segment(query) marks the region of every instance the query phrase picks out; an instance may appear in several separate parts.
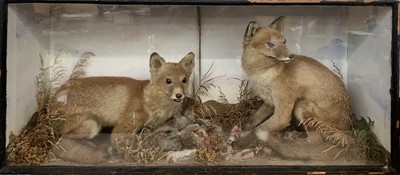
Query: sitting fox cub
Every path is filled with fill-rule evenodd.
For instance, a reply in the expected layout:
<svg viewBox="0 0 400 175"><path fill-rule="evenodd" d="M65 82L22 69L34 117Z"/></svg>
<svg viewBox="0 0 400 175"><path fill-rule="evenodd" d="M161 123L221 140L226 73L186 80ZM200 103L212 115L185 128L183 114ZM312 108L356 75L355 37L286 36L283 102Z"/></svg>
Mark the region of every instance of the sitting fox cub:
<svg viewBox="0 0 400 175"><path fill-rule="evenodd" d="M243 47L242 66L249 79L253 92L262 98L264 103L258 110L244 125L245 131L257 126L256 135L260 140L267 141L271 133L277 132L287 127L294 116L300 121L311 119L325 123L339 130L349 130L352 122L351 108L349 102L349 96L341 79L326 67L314 59L304 56L291 54L286 45L286 40L283 34L284 21L284 17L279 17L268 26L264 27L258 27L256 22L250 22L245 32L243 40ZM314 132L317 128L309 127L305 127L308 137L308 141L313 143L322 141L322 137L318 132Z"/></svg>
<svg viewBox="0 0 400 175"><path fill-rule="evenodd" d="M63 137L60 142L63 149L55 149L56 155L62 159L87 163L96 163L104 161L105 153L101 151L95 146L88 141L81 143L84 139L91 139L97 135L102 127L110 126L113 127L111 138L112 145L115 146L116 139L125 134L130 134L140 132L141 128L146 127L150 129L154 129L179 112L184 98L187 93L190 75L195 64L195 55L192 53L187 54L179 63L167 63L157 53L153 53L150 58L150 64L151 80L137 80L125 77L91 77L75 79L62 86L56 93L56 97L59 101L64 102L64 106L66 112L65 117L66 120L62 130Z"/></svg>

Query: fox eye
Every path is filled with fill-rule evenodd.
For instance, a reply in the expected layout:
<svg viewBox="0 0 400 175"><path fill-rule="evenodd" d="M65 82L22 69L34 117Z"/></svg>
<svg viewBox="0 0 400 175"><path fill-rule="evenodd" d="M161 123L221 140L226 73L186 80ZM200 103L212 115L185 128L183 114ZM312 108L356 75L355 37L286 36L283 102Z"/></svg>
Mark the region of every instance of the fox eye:
<svg viewBox="0 0 400 175"><path fill-rule="evenodd" d="M275 47L275 44L273 43L268 42L267 45L270 49L271 48Z"/></svg>
<svg viewBox="0 0 400 175"><path fill-rule="evenodd" d="M182 81L182 83L186 83L187 79L186 81L186 78L183 78Z"/></svg>
<svg viewBox="0 0 400 175"><path fill-rule="evenodd" d="M170 79L166 79L166 83L168 84L171 84L172 82L172 80Z"/></svg>
<svg viewBox="0 0 400 175"><path fill-rule="evenodd" d="M283 44L286 44L286 39L284 39Z"/></svg>

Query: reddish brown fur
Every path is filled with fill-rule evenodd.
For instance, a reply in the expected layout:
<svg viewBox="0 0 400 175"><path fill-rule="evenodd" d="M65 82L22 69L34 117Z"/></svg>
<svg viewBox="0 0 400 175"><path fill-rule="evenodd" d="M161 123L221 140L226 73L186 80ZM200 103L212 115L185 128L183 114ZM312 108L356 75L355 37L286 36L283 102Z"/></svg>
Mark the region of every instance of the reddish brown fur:
<svg viewBox="0 0 400 175"><path fill-rule="evenodd" d="M154 129L162 124L168 119L178 114L181 109L181 102L187 93L190 75L194 66L194 54L190 53L183 58L179 63L167 63L158 54L152 53L150 60L150 65L151 79L142 81L124 77L91 77L78 79L68 82L59 89L56 94L57 100L65 104L64 107L67 112L65 116L66 120L62 130L63 137L61 145L67 148L66 153L61 151L55 152L60 157L66 159L80 162L93 163L104 161L99 155L105 155L98 150L78 143L75 139L91 139L98 134L102 127L109 126L113 127L111 138L112 145L114 146L117 139L126 136L131 137L133 133L138 133L144 126L150 129ZM82 159L86 156L94 158L92 159ZM90 156L95 153L97 156Z"/></svg>
<svg viewBox="0 0 400 175"><path fill-rule="evenodd" d="M267 139L271 132L275 132L280 131L288 126L293 116L297 117L300 121L309 118L313 118L319 121L322 121L340 130L346 130L350 129L351 119L351 111L347 91L341 79L326 67L314 59L304 56L290 54L285 44L285 38L282 32L283 28L284 17L280 17L266 27L257 27L256 22L250 22L245 32L243 44L244 49L242 59L242 66L247 75L253 91L263 99L264 103L256 113L244 124L244 128L248 130L257 126L257 130L263 131L265 135L263 139ZM320 134L313 132L314 128L306 127L309 141L314 142L322 142ZM275 47L269 47L268 43L273 43Z"/></svg>

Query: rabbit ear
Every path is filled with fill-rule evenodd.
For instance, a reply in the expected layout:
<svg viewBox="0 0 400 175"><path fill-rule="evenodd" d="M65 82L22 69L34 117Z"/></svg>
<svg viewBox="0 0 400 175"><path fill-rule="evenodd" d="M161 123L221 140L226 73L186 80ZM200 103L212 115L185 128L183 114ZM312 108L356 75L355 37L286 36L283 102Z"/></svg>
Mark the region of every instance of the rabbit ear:
<svg viewBox="0 0 400 175"><path fill-rule="evenodd" d="M195 63L195 54L192 52L188 53L183 59L182 57L182 60L178 63L181 64L183 68L187 70L189 73L190 74L191 74L193 67L194 69Z"/></svg>
<svg viewBox="0 0 400 175"><path fill-rule="evenodd" d="M243 46L247 46L255 34L258 28L258 26L256 22L254 21L250 21L245 31L243 38Z"/></svg>
<svg viewBox="0 0 400 175"><path fill-rule="evenodd" d="M161 57L155 52L151 54L150 59L150 72L158 72L156 71L164 65L162 64L165 64L166 63L164 59Z"/></svg>
<svg viewBox="0 0 400 175"><path fill-rule="evenodd" d="M273 29L278 31L282 33L283 33L284 27L284 23L285 17L283 16L281 16L279 17L272 22L269 26Z"/></svg>

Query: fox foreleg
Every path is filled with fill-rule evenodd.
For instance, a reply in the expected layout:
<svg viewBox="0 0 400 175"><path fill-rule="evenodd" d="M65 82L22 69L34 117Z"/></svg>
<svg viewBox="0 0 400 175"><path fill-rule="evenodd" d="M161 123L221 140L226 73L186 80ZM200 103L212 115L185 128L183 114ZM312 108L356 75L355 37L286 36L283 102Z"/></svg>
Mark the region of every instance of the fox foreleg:
<svg viewBox="0 0 400 175"><path fill-rule="evenodd" d="M263 103L260 107L249 119L249 120L244 123L243 128L245 130L250 130L252 129L269 118L274 112L274 107L271 105L267 103Z"/></svg>
<svg viewBox="0 0 400 175"><path fill-rule="evenodd" d="M263 141L267 141L268 140L268 136L272 133L280 131L285 128L289 126L292 118L292 110L294 106L294 100L293 102L285 101L278 101L275 105L275 110L273 115L265 121L258 126L257 125L256 132L257 138Z"/></svg>

